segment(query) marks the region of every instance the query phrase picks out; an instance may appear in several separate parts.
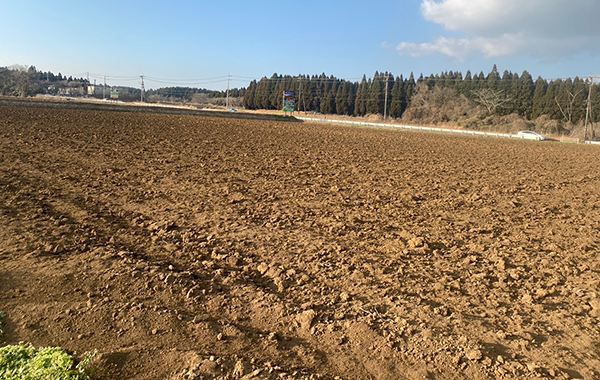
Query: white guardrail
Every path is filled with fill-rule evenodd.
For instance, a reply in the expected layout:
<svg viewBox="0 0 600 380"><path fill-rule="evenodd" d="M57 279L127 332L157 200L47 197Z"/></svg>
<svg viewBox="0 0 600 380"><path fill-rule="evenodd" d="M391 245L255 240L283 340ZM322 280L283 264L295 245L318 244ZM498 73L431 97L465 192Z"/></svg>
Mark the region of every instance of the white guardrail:
<svg viewBox="0 0 600 380"><path fill-rule="evenodd" d="M488 132L464 130L451 129L431 127L426 127L402 125L395 124L377 123L361 122L340 120L308 118L304 117L295 117L298 119L307 121L332 123L361 126L384 127L395 128L426 132L437 132L458 134L467 135L482 136L504 138L514 138L521 139L521 137L516 135L510 134L492 132Z"/></svg>
<svg viewBox="0 0 600 380"><path fill-rule="evenodd" d="M361 122L329 119L321 119L301 117L296 117L297 119L316 122L334 123L358 126L386 127L417 131L449 133L467 135L505 138L511 138L522 139L522 137L512 134L510 134L491 132L473 131L441 128L413 126L393 124ZM559 140L562 142L574 142L579 143L579 139L572 139L567 138ZM586 144L600 145L600 141L585 141Z"/></svg>

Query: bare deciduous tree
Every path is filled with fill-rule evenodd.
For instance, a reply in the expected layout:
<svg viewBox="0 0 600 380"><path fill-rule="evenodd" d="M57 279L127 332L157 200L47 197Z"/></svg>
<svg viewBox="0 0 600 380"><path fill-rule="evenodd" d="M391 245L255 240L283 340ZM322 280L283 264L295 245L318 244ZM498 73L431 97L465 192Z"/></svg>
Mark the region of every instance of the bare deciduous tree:
<svg viewBox="0 0 600 380"><path fill-rule="evenodd" d="M484 88L472 92L475 97L475 101L483 106L487 109L490 114L493 114L501 105L510 101L512 99L505 95L504 91L500 90L496 90L488 88Z"/></svg>
<svg viewBox="0 0 600 380"><path fill-rule="evenodd" d="M555 101L561 113L567 122L572 122L572 118L574 107L575 100L578 95L584 90L582 88L574 93L570 91L567 91L568 97L567 101L564 107L561 105L557 96L555 96Z"/></svg>

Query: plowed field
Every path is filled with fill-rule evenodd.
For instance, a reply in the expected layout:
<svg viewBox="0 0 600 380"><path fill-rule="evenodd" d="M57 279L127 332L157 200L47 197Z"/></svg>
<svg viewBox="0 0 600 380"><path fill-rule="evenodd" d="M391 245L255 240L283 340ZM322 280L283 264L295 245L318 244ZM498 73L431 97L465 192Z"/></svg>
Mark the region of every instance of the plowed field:
<svg viewBox="0 0 600 380"><path fill-rule="evenodd" d="M598 147L356 128L317 124L84 110L0 107L0 310L6 311L4 343L30 342L38 346L60 346L79 355L98 348L95 379L313 379L409 379L600 378L600 151Z"/></svg>

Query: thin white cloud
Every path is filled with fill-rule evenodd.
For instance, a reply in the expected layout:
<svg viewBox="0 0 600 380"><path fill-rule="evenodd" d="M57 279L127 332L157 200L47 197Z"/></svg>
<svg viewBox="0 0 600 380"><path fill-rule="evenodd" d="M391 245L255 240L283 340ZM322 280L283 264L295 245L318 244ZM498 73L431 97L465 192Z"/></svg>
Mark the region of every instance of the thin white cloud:
<svg viewBox="0 0 600 380"><path fill-rule="evenodd" d="M425 19L443 26L446 30L463 35L459 38L441 36L431 42L419 43L403 42L395 47L400 54L416 57L438 54L461 60L474 55L482 55L486 57L504 57L522 54L529 54L545 58L553 58L572 55L588 50L597 50L600 39L600 28L596 28L596 19L600 13L600 1L589 0L443 0L438 2L433 0L422 0L421 11Z"/></svg>
<svg viewBox="0 0 600 380"><path fill-rule="evenodd" d="M417 44L404 42L395 47L399 52L408 54L413 57L419 57L439 53L462 61L466 57L479 53L483 54L486 58L513 55L525 50L526 46L522 42L521 35L508 34L495 38L487 38L479 37L458 39L454 38L439 37L434 42Z"/></svg>

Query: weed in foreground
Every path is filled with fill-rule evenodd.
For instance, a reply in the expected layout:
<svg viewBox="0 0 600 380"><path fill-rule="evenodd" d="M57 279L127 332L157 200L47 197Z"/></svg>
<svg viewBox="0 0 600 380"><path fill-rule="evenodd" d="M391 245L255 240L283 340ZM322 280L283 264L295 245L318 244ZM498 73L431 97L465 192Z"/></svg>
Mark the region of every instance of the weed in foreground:
<svg viewBox="0 0 600 380"><path fill-rule="evenodd" d="M86 369L98 352L87 353L82 361L75 365L73 356L62 349L57 347L51 347L36 349L32 345L21 342L17 345L11 345L0 347L0 379L11 380L89 380L89 375L92 371ZM0 337L3 333L1 320L0 322ZM0 312L0 319L5 317L5 313Z"/></svg>

